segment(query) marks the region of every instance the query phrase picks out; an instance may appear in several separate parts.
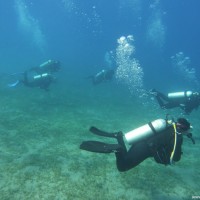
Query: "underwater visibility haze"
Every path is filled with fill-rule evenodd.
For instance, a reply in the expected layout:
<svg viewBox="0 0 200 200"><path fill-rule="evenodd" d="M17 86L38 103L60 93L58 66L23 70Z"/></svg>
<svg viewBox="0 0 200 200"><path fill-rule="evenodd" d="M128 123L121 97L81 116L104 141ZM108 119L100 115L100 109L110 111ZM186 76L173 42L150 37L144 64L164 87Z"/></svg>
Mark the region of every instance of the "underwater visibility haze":
<svg viewBox="0 0 200 200"><path fill-rule="evenodd" d="M186 200L200 197L200 173L199 169L200 129L199 120L200 110L196 109L186 116L179 107L167 110L161 109L149 91L154 88L164 93L186 91L200 92L200 39L199 10L200 2L196 0L148 0L43 0L39 1L27 0L0 0L0 150L0 200L17 199L23 199L94 200L128 200L132 199L155 200ZM122 131L127 132L156 119L165 119L167 114L173 118L184 117L189 121L193 127L192 133L195 140L195 146L186 136L183 141L181 160L173 165L167 166L157 164L153 159L149 158L134 168L126 172L117 171L114 154L96 154L80 150L79 146L82 141L97 138L88 131L91 125L110 132ZM54 69L53 76L48 76L49 71L41 75L35 74L35 67L42 66L49 60L59 61L59 70ZM30 79L28 74L24 81L20 80L28 69L40 85L40 78L49 78L40 88L26 84L26 78ZM92 78L104 69L114 73L109 74L106 81L101 82ZM113 142L107 138L100 138L105 142Z"/></svg>

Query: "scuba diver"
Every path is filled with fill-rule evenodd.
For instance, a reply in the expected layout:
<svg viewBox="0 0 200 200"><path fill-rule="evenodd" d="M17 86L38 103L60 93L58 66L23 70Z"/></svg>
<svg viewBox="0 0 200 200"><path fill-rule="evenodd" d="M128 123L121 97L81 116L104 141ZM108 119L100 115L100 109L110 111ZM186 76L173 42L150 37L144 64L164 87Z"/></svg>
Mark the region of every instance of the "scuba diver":
<svg viewBox="0 0 200 200"><path fill-rule="evenodd" d="M24 73L24 77L21 81L25 86L30 87L38 87L47 91L49 90L49 87L51 83L55 80L55 77L51 74L50 73L36 74L32 73L32 71L25 71Z"/></svg>
<svg viewBox="0 0 200 200"><path fill-rule="evenodd" d="M60 69L60 62L58 61L49 60L36 67L34 67L22 73L19 73L22 77L15 82L7 85L10 87L14 87L20 84L21 83L28 87L38 87L47 91L49 90L49 87L51 83L55 81L56 78L53 75L53 73L59 71ZM17 74L12 74L15 75Z"/></svg>
<svg viewBox="0 0 200 200"><path fill-rule="evenodd" d="M158 101L159 105L162 109L169 109L179 107L188 115L189 114L195 109L199 109L198 108L200 104L200 93L198 92L186 91L182 92L168 93L168 95L167 96L160 92L154 89L153 88L150 92L156 99Z"/></svg>
<svg viewBox="0 0 200 200"><path fill-rule="evenodd" d="M174 120L170 120L166 119L158 119L124 134L120 131L121 132L110 133L100 130L94 127L91 127L90 130L93 134L110 138L113 138L117 140L117 144L111 144L105 143L98 141L85 141L80 145L80 149L92 152L101 153L115 153L117 169L122 172L132 169L138 165L146 159L153 156L156 162L164 165L168 165L178 161L181 159L182 151L183 135L185 135L191 139L194 145L195 143L192 134L187 132L191 127L189 122L184 118L179 118L176 123ZM127 150L125 142L132 146Z"/></svg>
<svg viewBox="0 0 200 200"><path fill-rule="evenodd" d="M92 79L93 86L94 85L95 85L99 84L103 82L112 80L112 79L114 75L114 71L115 73L114 69L104 69L102 70L96 74L88 77L86 78Z"/></svg>

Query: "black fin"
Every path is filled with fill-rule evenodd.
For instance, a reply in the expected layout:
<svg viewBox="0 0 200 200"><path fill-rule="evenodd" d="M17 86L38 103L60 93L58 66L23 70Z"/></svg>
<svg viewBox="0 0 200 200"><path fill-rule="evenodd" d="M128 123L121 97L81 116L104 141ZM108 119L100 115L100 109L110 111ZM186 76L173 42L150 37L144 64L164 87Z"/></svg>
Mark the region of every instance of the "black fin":
<svg viewBox="0 0 200 200"><path fill-rule="evenodd" d="M193 137L192 138L192 133L188 133L187 136L187 137L191 139L192 143L195 144L195 141Z"/></svg>
<svg viewBox="0 0 200 200"><path fill-rule="evenodd" d="M86 142L82 142L81 146L80 144L80 149L92 152L101 153L110 153L120 151L118 150L122 147L118 144L109 144L97 141L84 141Z"/></svg>
<svg viewBox="0 0 200 200"><path fill-rule="evenodd" d="M118 132L116 133L110 133L97 129L99 128L94 127L90 127L90 132L92 132L94 134L101 136L112 138L117 138Z"/></svg>

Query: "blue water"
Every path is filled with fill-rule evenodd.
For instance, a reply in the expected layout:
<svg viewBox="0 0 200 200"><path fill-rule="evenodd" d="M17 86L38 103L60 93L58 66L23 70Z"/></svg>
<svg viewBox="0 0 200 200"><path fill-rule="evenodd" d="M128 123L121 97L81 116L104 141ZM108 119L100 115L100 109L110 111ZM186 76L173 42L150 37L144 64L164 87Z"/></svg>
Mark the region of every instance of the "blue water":
<svg viewBox="0 0 200 200"><path fill-rule="evenodd" d="M37 64L48 58L55 58L60 59L63 63L75 66L79 68L84 68L90 65L99 65L103 63L103 59L106 51L115 50L116 46L116 41L120 36L132 34L135 38L135 44L137 49L136 56L143 65L144 70L148 73L150 68L152 71L170 67L169 58L177 52L182 51L192 59L192 65L198 69L199 63L198 55L200 51L199 40L198 7L200 3L196 0L191 2L185 1L178 1L173 2L165 1L152 1L148 2L142 1L128 1L125 3L122 1L94 1L90 2L72 1L47 1L37 2L21 0L22 1L12 1L1 1L1 35L0 39L1 45L1 71L6 71L3 66L8 66L14 70L20 67L26 67L32 63ZM152 20L161 19L161 24L164 28L164 37L158 31L154 38L164 43L161 48L151 43L151 39L146 38L149 26ZM161 53L160 59L155 55Z"/></svg>
<svg viewBox="0 0 200 200"><path fill-rule="evenodd" d="M200 195L195 184L200 176L197 172L198 162L194 160L198 153L198 146L192 147L194 151L190 152L190 144L186 141L186 151L190 153L190 158L183 159L182 163L176 170L160 167L159 177L167 170L168 180L165 186L159 187L163 180L148 170L143 171L146 166L155 167L150 161L136 170L124 175L116 172L114 156L106 157L107 161L102 164L97 158L101 157L79 152L78 146L81 141L86 139L81 133L86 133L89 125L98 125L112 131L123 130L127 131L133 128L158 117L164 117L166 112L159 109L149 96L143 98L152 87L165 92L189 90L199 91L200 87L200 49L199 0L153 0L148 1L142 0L44 0L40 1L22 0L0 0L0 70L1 116L0 135L2 147L0 161L2 174L0 178L4 181L8 180L9 185L0 181L0 189L3 193L3 199L15 199L13 193L17 199L90 199L108 199L130 199L133 193L136 199L187 199L194 195ZM49 59L55 59L61 61L61 71L57 74L58 82L53 85L48 93L40 90L21 87L11 89L7 87L10 80L9 74L21 72L42 63ZM85 77L98 72L103 68L114 68L120 73L125 70L126 74L117 77L110 83L94 86ZM194 133L199 142L198 132L200 128L198 124L199 116L198 109L188 117L192 124L197 125ZM149 175L145 192L148 188L159 193L144 192L142 183L145 179L145 173ZM66 191L63 185L68 179L72 181L70 189ZM95 193L90 193L84 188L88 183ZM169 113L179 117L180 110L176 110ZM123 188L118 191L113 190L112 184ZM181 185L170 192L170 187L175 187L174 183ZM186 64L180 64L186 57L190 62ZM185 162L192 169L184 171ZM72 155L66 155L63 149L71 151ZM125 43L119 43L121 37L125 37ZM14 172L13 185L9 184ZM47 196L50 190L55 191L51 196ZM57 180L62 186L56 197L59 185ZM151 181L157 181L159 185L152 185ZM186 178L192 186L186 186ZM39 186L43 184L44 188L39 192ZM104 181L106 179L113 178L112 182ZM52 176L57 181L47 184L52 181ZM172 55L175 59L175 64L172 63ZM176 58L182 52L183 57ZM78 170L77 177L72 177ZM77 192L72 191L77 185ZM133 182L135 178L138 180L137 184ZM166 191L161 191L171 185ZM98 188L103 191L98 194ZM131 55L128 47L132 48ZM48 133L53 134L49 139ZM92 163L88 170L88 163ZM51 174L49 179L47 171ZM130 123L135 120L135 125ZM87 176L90 171L92 176ZM56 133L60 134L58 139ZM77 164L83 166L78 168ZM35 189L30 193L32 187ZM23 144L27 142L27 146ZM69 163L73 163L72 167Z"/></svg>

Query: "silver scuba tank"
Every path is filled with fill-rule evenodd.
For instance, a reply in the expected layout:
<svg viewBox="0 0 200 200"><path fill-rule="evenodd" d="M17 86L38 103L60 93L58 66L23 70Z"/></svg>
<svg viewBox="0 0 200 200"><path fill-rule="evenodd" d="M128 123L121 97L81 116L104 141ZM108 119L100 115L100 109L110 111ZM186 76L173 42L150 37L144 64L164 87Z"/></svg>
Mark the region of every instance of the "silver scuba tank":
<svg viewBox="0 0 200 200"><path fill-rule="evenodd" d="M47 73L43 73L45 74L36 75L32 78L34 78L34 80L36 80L47 77L48 76L50 75Z"/></svg>
<svg viewBox="0 0 200 200"><path fill-rule="evenodd" d="M40 65L41 68L43 68L49 65L52 61L53 60L49 60L45 62Z"/></svg>
<svg viewBox="0 0 200 200"><path fill-rule="evenodd" d="M125 134L124 135L127 142L130 145L134 144L142 140L147 139L154 135L154 134L158 134L162 132L167 127L167 123L166 120L162 119L158 119L151 122L133 130Z"/></svg>
<svg viewBox="0 0 200 200"><path fill-rule="evenodd" d="M179 98L177 99L187 98L191 97L193 93L192 91L185 91L183 92L178 92L172 93L168 93L168 98L171 99L176 99Z"/></svg>

